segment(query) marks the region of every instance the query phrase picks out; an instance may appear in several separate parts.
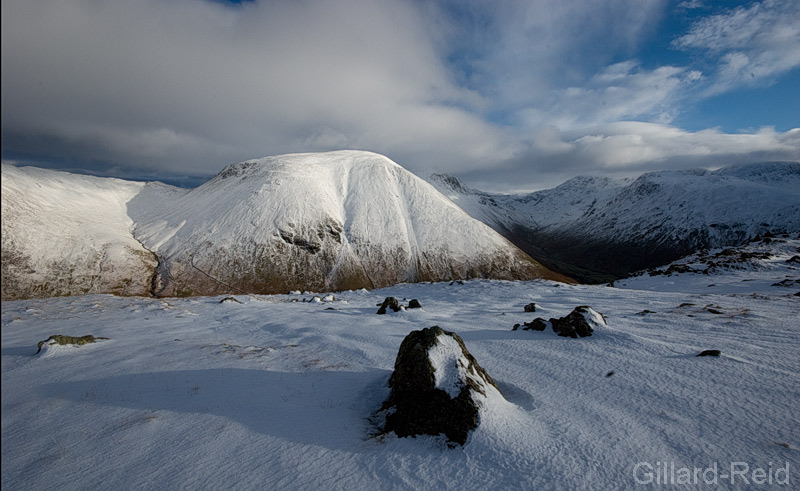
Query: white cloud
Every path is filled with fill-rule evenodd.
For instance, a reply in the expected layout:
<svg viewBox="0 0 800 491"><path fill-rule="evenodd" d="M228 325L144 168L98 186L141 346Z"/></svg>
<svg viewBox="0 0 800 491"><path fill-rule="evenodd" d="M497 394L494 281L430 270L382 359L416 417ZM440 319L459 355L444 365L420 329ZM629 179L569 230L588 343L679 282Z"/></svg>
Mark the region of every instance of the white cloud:
<svg viewBox="0 0 800 491"><path fill-rule="evenodd" d="M468 65L458 67L468 73L466 83L477 91L492 99L492 110L513 112L520 108L536 108L551 99L553 91L565 86L581 85L591 76L601 70L621 53L631 53L657 24L667 2L663 0L612 0L601 2L583 2L556 0L535 0L524 2L514 0L474 1L452 0L470 20L461 24L463 30L454 29L451 36L455 45L466 45L472 56Z"/></svg>
<svg viewBox="0 0 800 491"><path fill-rule="evenodd" d="M598 169L639 169L643 166L651 166L667 162L673 167L676 160L682 160L691 166L727 165L731 163L750 162L754 160L784 160L800 155L800 130L779 133L770 128L763 128L756 133L746 134L726 134L713 129L696 132L687 132L671 126L648 123L637 123L629 122L606 125L576 139L577 152L586 158L594 160Z"/></svg>
<svg viewBox="0 0 800 491"><path fill-rule="evenodd" d="M678 4L677 8L683 10L690 10L699 9L704 7L704 2L701 0L684 0Z"/></svg>
<svg viewBox="0 0 800 491"><path fill-rule="evenodd" d="M720 14L704 18L693 25L689 32L673 41L674 47L685 50L700 50L715 58L718 66L707 95L722 93L739 87L769 84L779 75L800 67L800 3L795 0L764 0Z"/></svg>
<svg viewBox="0 0 800 491"><path fill-rule="evenodd" d="M546 117L551 124L567 129L636 118L645 118L652 121L670 123L675 117L674 103L691 84L701 78L699 72L686 70L680 67L664 66L651 70L644 70L632 60L611 65L590 79L584 87L571 87L561 92L546 115L539 115L539 118Z"/></svg>
<svg viewBox="0 0 800 491"><path fill-rule="evenodd" d="M460 176L475 187L491 191L520 192L553 187L570 178L579 175L630 177L649 171L667 169L711 168L752 162L797 160L800 155L800 128L778 133L772 128L763 128L756 132L743 134L729 134L713 129L696 132L689 132L669 125L637 122L618 122L585 129L563 131L551 126L537 129L531 136L529 147L514 158L507 161L505 167L487 172L477 171Z"/></svg>

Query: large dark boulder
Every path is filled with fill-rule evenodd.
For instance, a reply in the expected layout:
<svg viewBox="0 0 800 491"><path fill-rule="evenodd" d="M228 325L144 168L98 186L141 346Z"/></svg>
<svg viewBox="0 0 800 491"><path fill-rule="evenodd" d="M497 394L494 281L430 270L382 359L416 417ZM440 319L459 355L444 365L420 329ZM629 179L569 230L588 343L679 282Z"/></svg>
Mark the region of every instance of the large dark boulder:
<svg viewBox="0 0 800 491"><path fill-rule="evenodd" d="M493 380L471 355L458 335L434 326L421 330L411 332L402 342L398 352L393 373L389 382L391 393L383 408L386 413L385 432L393 432L400 437L423 435L445 435L451 445L464 444L470 431L476 428L479 422L479 407L488 395L501 396Z"/></svg>

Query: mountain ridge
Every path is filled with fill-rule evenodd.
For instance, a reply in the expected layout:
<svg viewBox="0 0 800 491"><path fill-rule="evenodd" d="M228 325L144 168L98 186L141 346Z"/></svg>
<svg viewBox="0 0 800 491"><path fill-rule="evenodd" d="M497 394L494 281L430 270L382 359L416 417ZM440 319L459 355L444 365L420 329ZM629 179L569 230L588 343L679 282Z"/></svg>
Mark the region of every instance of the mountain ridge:
<svg viewBox="0 0 800 491"><path fill-rule="evenodd" d="M553 269L587 282L606 282L636 271L665 264L703 248L739 245L760 234L800 232L800 162L771 162L732 166L716 170L658 171L646 173L634 179L613 179L601 177L576 177L554 188L521 195L500 195L470 189L455 178L434 175L429 179L437 188L471 215L489 225L536 259Z"/></svg>

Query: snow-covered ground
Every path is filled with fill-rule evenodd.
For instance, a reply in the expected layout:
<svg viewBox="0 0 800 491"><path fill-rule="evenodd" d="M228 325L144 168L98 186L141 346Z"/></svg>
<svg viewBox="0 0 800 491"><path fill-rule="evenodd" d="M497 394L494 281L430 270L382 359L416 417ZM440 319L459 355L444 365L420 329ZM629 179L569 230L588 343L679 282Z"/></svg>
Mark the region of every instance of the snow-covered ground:
<svg viewBox="0 0 800 491"><path fill-rule="evenodd" d="M792 294L800 289L800 234L786 234L779 236L760 237L743 246L732 248L719 248L702 251L661 267L655 268L615 282L615 286L642 290L727 294L743 294L764 291L776 291L775 287L781 288Z"/></svg>
<svg viewBox="0 0 800 491"><path fill-rule="evenodd" d="M646 484L714 481L724 488L745 488L762 481L787 490L800 484L800 311L798 288L771 285L797 273L798 265L785 261L767 272L774 281L747 281L726 271L718 272L714 284L738 283L740 288L709 287L709 275L689 274L632 278L626 288L565 285L546 281L514 282L484 280L459 283L405 284L379 290L335 292L335 301L313 301L312 293L265 296L207 297L164 299L103 295L4 302L2 306L2 489L622 489ZM436 325L459 334L476 359L496 381L507 400L484 405L479 426L464 445L450 450L442 438L378 436L372 416L388 395L387 383L401 341L410 331ZM589 305L606 316L608 325L581 339L560 338L552 332L511 331L515 323L566 315L577 305ZM36 344L54 334L105 336L110 339L82 346L47 346L36 356ZM377 305L387 296L420 300L423 308L376 316ZM705 349L721 349L721 357L695 357ZM536 313L523 313L523 305L536 302ZM658 290L656 282L667 280L673 284Z"/></svg>

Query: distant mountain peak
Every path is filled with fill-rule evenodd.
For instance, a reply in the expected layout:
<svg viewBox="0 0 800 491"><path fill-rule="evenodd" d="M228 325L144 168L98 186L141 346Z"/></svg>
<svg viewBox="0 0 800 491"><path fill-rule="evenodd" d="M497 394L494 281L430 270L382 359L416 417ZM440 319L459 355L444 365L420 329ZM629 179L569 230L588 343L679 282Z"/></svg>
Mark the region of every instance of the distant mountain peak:
<svg viewBox="0 0 800 491"><path fill-rule="evenodd" d="M468 187L458 178L452 175L444 173L432 173L429 178L430 181L439 185L440 189L444 188L464 194L474 194L473 190Z"/></svg>

